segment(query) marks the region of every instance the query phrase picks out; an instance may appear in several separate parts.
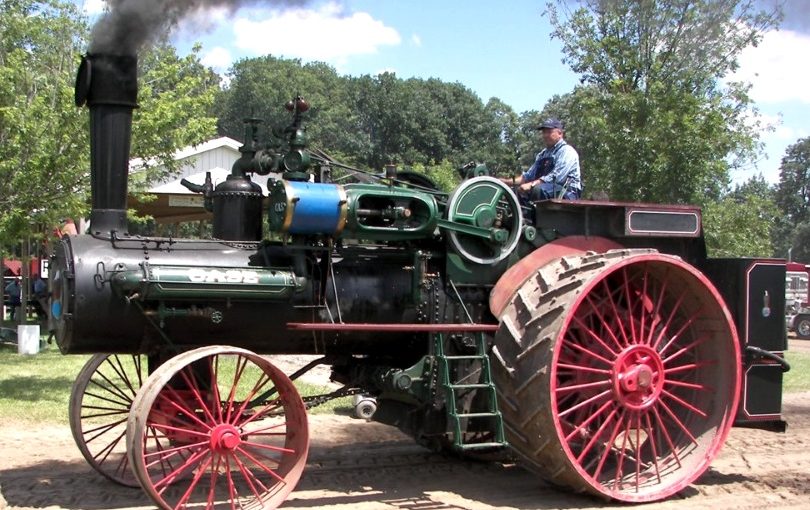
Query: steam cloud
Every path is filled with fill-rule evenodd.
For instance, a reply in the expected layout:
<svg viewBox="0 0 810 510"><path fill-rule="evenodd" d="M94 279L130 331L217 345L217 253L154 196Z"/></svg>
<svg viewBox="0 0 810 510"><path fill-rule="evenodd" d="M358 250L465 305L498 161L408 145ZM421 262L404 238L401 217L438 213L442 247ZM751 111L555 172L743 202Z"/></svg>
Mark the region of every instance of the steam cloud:
<svg viewBox="0 0 810 510"><path fill-rule="evenodd" d="M308 0L108 0L109 12L105 13L93 28L89 53L100 53L118 55L134 55L143 47L173 27L182 19L189 15L204 13L208 8L223 7L235 12L239 8L257 5L272 6L297 6L305 4Z"/></svg>

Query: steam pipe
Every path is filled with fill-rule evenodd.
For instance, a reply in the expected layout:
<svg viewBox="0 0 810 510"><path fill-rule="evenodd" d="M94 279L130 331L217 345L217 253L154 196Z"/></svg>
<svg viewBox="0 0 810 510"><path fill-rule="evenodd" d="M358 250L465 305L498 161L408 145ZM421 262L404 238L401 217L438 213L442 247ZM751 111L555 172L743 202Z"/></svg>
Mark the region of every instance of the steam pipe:
<svg viewBox="0 0 810 510"><path fill-rule="evenodd" d="M127 232L126 205L131 138L132 112L137 106L137 57L133 55L88 54L82 57L76 81L75 98L77 106L87 105L90 111L91 181L91 192L92 208L90 220L90 231L96 235L109 235L113 231L123 233Z"/></svg>

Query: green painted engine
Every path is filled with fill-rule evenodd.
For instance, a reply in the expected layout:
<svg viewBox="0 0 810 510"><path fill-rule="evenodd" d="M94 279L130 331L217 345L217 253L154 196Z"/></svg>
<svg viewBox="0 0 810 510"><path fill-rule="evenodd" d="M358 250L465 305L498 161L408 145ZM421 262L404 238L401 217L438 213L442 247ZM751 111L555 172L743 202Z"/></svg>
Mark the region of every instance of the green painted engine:
<svg viewBox="0 0 810 510"><path fill-rule="evenodd" d="M483 165L463 167L460 184L448 194L420 175L390 167L380 174L347 166L309 147L303 120L309 105L299 96L287 105L292 118L281 139L259 143L256 122L248 122L242 154L224 183L186 184L213 214L213 240L129 236L125 219L131 112L135 105L135 58L88 54L77 78L76 103L90 106L93 204L89 233L60 240L51 261L52 311L60 349L65 353L130 354L146 358L150 376L144 387L154 411L129 417L137 452L144 422L155 428L215 418L221 410L203 414L208 401L235 406L209 387L222 344L260 354L318 354L344 389L323 398L362 393L377 398L376 420L395 425L430 447L465 452L512 452L529 468L560 485L623 501L652 501L676 493L698 477L717 453L732 424L781 428L781 375L784 368L784 262L707 258L699 208L689 206L553 200L527 204ZM249 436L229 422L195 434L207 437L217 455L225 455ZM270 407L274 389L236 404L247 423ZM227 351L258 366L280 387L291 388L288 380L259 357L239 350ZM299 453L287 484L291 488L303 468L306 441L288 432ZM138 480L150 487L149 464L144 457L129 457L143 468ZM251 176L271 174L266 194ZM294 389L286 389L291 408L302 404ZM170 410L160 403L167 391L176 402ZM171 446L188 439L171 437ZM294 423L305 429L305 416Z"/></svg>

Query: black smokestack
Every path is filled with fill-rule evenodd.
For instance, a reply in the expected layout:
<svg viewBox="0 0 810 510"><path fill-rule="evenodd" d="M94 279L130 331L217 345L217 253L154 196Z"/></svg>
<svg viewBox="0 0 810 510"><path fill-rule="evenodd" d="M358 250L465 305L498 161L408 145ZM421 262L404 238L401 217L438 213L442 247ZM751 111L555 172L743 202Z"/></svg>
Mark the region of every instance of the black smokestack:
<svg viewBox="0 0 810 510"><path fill-rule="evenodd" d="M77 106L88 105L90 110L91 180L92 210L90 224L92 233L106 234L113 230L123 233L127 230L126 205L132 119L132 111L137 105L137 58L133 55L89 54L82 58L77 78L75 92Z"/></svg>
<svg viewBox="0 0 810 510"><path fill-rule="evenodd" d="M91 187L92 197L91 232L98 234L107 234L113 230L123 233L127 230L126 205L132 119L132 110L137 107L137 53L141 48L165 34L183 18L194 13L198 14L215 7L225 7L232 11L248 5L287 6L305 4L304 0L108 0L109 11L102 16L93 28L89 52L82 60L76 83L76 102L78 106L88 105L91 113Z"/></svg>

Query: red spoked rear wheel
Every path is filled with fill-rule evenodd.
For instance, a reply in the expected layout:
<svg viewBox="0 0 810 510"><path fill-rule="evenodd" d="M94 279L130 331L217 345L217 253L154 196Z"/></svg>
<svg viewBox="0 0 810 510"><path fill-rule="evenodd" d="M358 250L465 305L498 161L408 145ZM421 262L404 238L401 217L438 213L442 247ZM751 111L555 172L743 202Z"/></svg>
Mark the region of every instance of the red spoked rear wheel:
<svg viewBox="0 0 810 510"><path fill-rule="evenodd" d="M494 353L496 371L510 442L532 468L558 483L614 499L634 502L660 500L684 488L704 471L720 449L733 422L740 385L740 353L735 328L718 292L702 274L678 258L645 251L620 251L560 260L544 267L522 287L505 310Z"/></svg>
<svg viewBox="0 0 810 510"><path fill-rule="evenodd" d="M145 383L134 402L127 429L127 442L133 471L146 492L160 508L171 510L196 506L208 509L259 508L275 508L285 501L296 485L305 467L309 442L305 406L290 379L264 358L246 350L221 346L199 348L177 356L156 370Z"/></svg>

